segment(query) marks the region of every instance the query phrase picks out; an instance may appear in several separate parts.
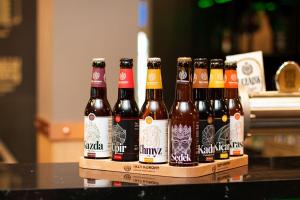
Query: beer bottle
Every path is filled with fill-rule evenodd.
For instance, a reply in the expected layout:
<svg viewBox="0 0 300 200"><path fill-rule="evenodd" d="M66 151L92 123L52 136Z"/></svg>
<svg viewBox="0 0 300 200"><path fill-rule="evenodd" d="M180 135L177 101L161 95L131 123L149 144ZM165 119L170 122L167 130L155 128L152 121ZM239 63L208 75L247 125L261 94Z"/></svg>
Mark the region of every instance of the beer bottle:
<svg viewBox="0 0 300 200"><path fill-rule="evenodd" d="M168 160L168 113L167 109L163 100L163 96L161 74L161 58L148 58L147 68L148 67L147 73L146 86L146 94L145 101L141 109L139 124L140 131L139 136L139 161L143 163L166 163Z"/></svg>
<svg viewBox="0 0 300 200"><path fill-rule="evenodd" d="M238 89L238 85L237 72L236 70L237 66L235 62L226 62L225 65L225 86L226 96L228 104L230 120L230 156L239 156L243 155L243 150L244 150L243 146L244 136L244 115L242 105L239 98Z"/></svg>
<svg viewBox="0 0 300 200"><path fill-rule="evenodd" d="M193 90L193 94L195 105L199 112L199 162L214 162L215 144L214 146L215 131L213 121L213 112L209 97L208 88L208 60L205 58L198 58L194 60L194 69Z"/></svg>
<svg viewBox="0 0 300 200"><path fill-rule="evenodd" d="M114 107L113 112L113 117L112 146L112 160L119 161L137 161L138 159L139 148L138 144L139 136L139 110L136 102L134 98L134 88L133 63L133 59L127 58L122 58L120 61L119 86L118 87L118 99Z"/></svg>
<svg viewBox="0 0 300 200"><path fill-rule="evenodd" d="M222 59L212 59L210 62L210 69L211 67L210 75L209 86L213 103L214 124L215 128L215 159L228 159L229 157L230 138L229 127L229 117L228 119L229 114L227 105L224 99L224 80L223 73L224 63Z"/></svg>
<svg viewBox="0 0 300 200"><path fill-rule="evenodd" d="M90 98L86 106L84 114L84 157L87 158L99 159L100 158L107 158L111 156L111 126L112 114L111 110L110 105L107 99L107 93L105 75L105 62L104 58L95 58L92 62L92 72L91 85Z"/></svg>
<svg viewBox="0 0 300 200"><path fill-rule="evenodd" d="M198 150L199 124L199 115L197 110L193 102L192 97L192 62L191 58L187 57L179 57L177 61L177 77L176 84L175 99L171 109L170 118L171 120L170 125L170 155L169 164L173 166L193 166L198 165L199 159Z"/></svg>

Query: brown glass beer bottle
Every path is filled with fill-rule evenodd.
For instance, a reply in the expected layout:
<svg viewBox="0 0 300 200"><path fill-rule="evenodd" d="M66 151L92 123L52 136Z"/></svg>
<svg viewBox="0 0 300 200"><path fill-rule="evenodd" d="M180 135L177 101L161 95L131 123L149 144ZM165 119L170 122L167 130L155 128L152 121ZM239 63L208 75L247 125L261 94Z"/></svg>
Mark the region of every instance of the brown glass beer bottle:
<svg viewBox="0 0 300 200"><path fill-rule="evenodd" d="M226 62L225 65L225 90L226 94L225 94L228 104L229 113L230 119L230 156L239 156L243 155L244 149L244 114L241 102L239 97L238 90L238 81L237 74L236 70L237 66L235 62Z"/></svg>
<svg viewBox="0 0 300 200"><path fill-rule="evenodd" d="M90 98L86 106L84 115L84 157L87 158L99 159L102 158L107 158L111 156L111 126L112 114L111 110L110 105L107 99L107 93L105 75L105 62L104 58L94 58L92 64L92 70L91 87Z"/></svg>
<svg viewBox="0 0 300 200"><path fill-rule="evenodd" d="M199 115L197 110L193 102L192 95L192 62L191 58L187 57L180 57L177 61L177 68L176 93L174 102L171 109L170 118L170 155L169 164L173 166L193 166L198 165L199 159L198 150L199 124Z"/></svg>
<svg viewBox="0 0 300 200"><path fill-rule="evenodd" d="M224 99L224 78L223 73L224 63L222 59L212 59L210 62L210 75L209 86L211 94L213 101L214 127L215 125L215 159L228 159L229 157L230 138L229 125L229 114L227 105Z"/></svg>
<svg viewBox="0 0 300 200"><path fill-rule="evenodd" d="M120 61L120 66L118 95L118 99L114 107L113 112L112 142L112 160L119 161L138 161L139 146L138 142L139 138L139 111L138 107L134 98L134 88L133 63L133 59L127 58L122 58Z"/></svg>
<svg viewBox="0 0 300 200"><path fill-rule="evenodd" d="M146 94L145 101L141 109L139 124L139 161L143 163L150 163L154 164L163 163L167 163L168 159L168 112L163 99L163 91L161 75L161 58L148 58L147 68L146 90Z"/></svg>
<svg viewBox="0 0 300 200"><path fill-rule="evenodd" d="M208 88L208 60L205 58L195 58L194 61L194 67L193 90L193 94L195 105L199 112L199 162L213 162L214 160L215 147L214 143L215 133L213 118L213 112L209 97Z"/></svg>

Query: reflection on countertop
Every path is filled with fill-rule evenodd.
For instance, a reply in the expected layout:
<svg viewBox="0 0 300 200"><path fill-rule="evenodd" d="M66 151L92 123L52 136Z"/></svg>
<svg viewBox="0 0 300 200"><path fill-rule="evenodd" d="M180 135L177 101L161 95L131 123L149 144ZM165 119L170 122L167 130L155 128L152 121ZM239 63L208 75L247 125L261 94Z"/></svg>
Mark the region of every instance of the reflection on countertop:
<svg viewBox="0 0 300 200"><path fill-rule="evenodd" d="M124 196L124 191L128 198L137 198L141 193L150 199L154 199L182 197L185 191L188 192L187 197L204 192L209 193L214 197L219 198L223 198L228 195L232 197L241 197L248 191L252 191L249 197L257 197L259 194L261 198L270 197L277 197L283 194L286 197L300 197L300 157L275 157L269 158L257 157L249 158L249 166L245 166L205 176L194 178L177 178L115 172L83 169L79 168L78 163L44 164L0 164L0 198L17 198L21 195L26 195L32 199L43 198L66 198L71 196L74 198L86 198L98 196L117 198Z"/></svg>

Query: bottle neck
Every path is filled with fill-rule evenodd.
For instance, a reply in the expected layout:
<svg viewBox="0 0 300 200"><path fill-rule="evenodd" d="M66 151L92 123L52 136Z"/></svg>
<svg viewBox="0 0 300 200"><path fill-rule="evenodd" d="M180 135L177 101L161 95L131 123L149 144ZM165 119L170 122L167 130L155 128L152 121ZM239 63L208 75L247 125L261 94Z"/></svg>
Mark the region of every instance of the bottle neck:
<svg viewBox="0 0 300 200"><path fill-rule="evenodd" d="M225 95L226 99L231 99L238 98L238 84L237 73L235 69L226 69L225 72L225 85L224 83L225 89Z"/></svg>
<svg viewBox="0 0 300 200"><path fill-rule="evenodd" d="M119 88L118 91L118 100L122 100L126 99L130 100L134 100L134 88Z"/></svg>
<svg viewBox="0 0 300 200"><path fill-rule="evenodd" d="M217 100L224 99L224 88L212 88L210 89L211 93L211 97L213 100Z"/></svg>
<svg viewBox="0 0 300 200"><path fill-rule="evenodd" d="M107 97L107 91L106 87L91 87L90 93L90 97L93 98L106 99Z"/></svg>
<svg viewBox="0 0 300 200"><path fill-rule="evenodd" d="M194 100L199 101L204 101L209 99L208 94L208 72L207 67L201 67L203 68L195 67L194 71L193 82L193 94Z"/></svg>
<svg viewBox="0 0 300 200"><path fill-rule="evenodd" d="M178 66L177 68L177 72L176 91L176 101L191 101L192 99L192 86L191 67L187 66Z"/></svg>
<svg viewBox="0 0 300 200"><path fill-rule="evenodd" d="M227 88L226 87L225 94L226 99L232 99L239 98L238 89L239 88Z"/></svg>
<svg viewBox="0 0 300 200"><path fill-rule="evenodd" d="M102 99L107 98L107 93L105 75L105 68L103 67L93 67L92 70L91 84L90 97L93 98L100 98Z"/></svg>
<svg viewBox="0 0 300 200"><path fill-rule="evenodd" d="M150 64L148 63L147 75L146 82L146 91L145 100L163 101L162 81L161 74L161 68L160 64Z"/></svg>
<svg viewBox="0 0 300 200"><path fill-rule="evenodd" d="M204 101L209 99L208 94L208 89L206 88L194 88L193 91L193 96L195 101L200 101L198 100Z"/></svg>
<svg viewBox="0 0 300 200"><path fill-rule="evenodd" d="M162 89L146 89L146 91L145 100L150 101L148 100L155 101L162 101L163 99L163 93Z"/></svg>

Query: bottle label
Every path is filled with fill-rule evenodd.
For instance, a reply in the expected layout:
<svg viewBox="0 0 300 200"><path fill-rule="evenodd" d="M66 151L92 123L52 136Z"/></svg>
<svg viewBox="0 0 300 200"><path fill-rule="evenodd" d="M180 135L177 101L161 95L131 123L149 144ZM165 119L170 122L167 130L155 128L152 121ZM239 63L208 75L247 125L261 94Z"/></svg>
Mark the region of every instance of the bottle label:
<svg viewBox="0 0 300 200"><path fill-rule="evenodd" d="M104 68L94 67L93 66L92 70L91 87L106 87L106 83L105 70Z"/></svg>
<svg viewBox="0 0 300 200"><path fill-rule="evenodd" d="M189 77L190 79L188 72L189 71L186 71L185 67L181 67L178 69L177 76L177 83L189 83Z"/></svg>
<svg viewBox="0 0 300 200"><path fill-rule="evenodd" d="M119 86L117 87L122 88L134 88L134 81L133 70L131 69L122 69L121 67L119 75Z"/></svg>
<svg viewBox="0 0 300 200"><path fill-rule="evenodd" d="M243 117L240 113L236 113L232 116L230 116L230 155L243 155L244 151L244 115Z"/></svg>
<svg viewBox="0 0 300 200"><path fill-rule="evenodd" d="M216 134L215 135L215 152L217 156L215 157L220 158L229 158L230 140L230 131L229 120L227 116L228 115L223 115L222 118L216 118L214 119L215 129Z"/></svg>
<svg viewBox="0 0 300 200"><path fill-rule="evenodd" d="M238 88L238 83L237 74L236 70L225 70L225 85L224 83L225 88Z"/></svg>
<svg viewBox="0 0 300 200"><path fill-rule="evenodd" d="M111 157L115 160L121 160L119 161L128 160L137 160L138 158L139 148L138 144L139 140L139 119L137 118L120 118L122 117L118 115L114 117L112 128L113 128L112 137L112 150L113 156Z"/></svg>
<svg viewBox="0 0 300 200"><path fill-rule="evenodd" d="M153 118L149 116L144 119L145 120L141 119L139 121L140 125L139 144L139 161L141 162L152 163L158 163L167 162L168 160L168 121L167 119L163 120L153 120Z"/></svg>
<svg viewBox="0 0 300 200"><path fill-rule="evenodd" d="M200 120L199 127L200 136L199 137L200 140L199 141L200 148L199 149L199 156L202 157L206 158L205 161L213 161L213 155L214 157L215 149L215 129L213 123L212 117L208 117L208 119L206 120ZM212 160L208 160L211 159L212 159Z"/></svg>
<svg viewBox="0 0 300 200"><path fill-rule="evenodd" d="M191 150L192 138L191 134L192 128L191 126L184 125L178 124L180 125L173 125L171 128L171 149L170 162L181 163L190 163L192 162L191 157Z"/></svg>
<svg viewBox="0 0 300 200"><path fill-rule="evenodd" d="M147 72L147 78L146 85L146 89L162 89L161 71L160 69L148 69Z"/></svg>
<svg viewBox="0 0 300 200"><path fill-rule="evenodd" d="M207 69L195 68L194 73L193 84L193 88L208 88L208 78Z"/></svg>
<svg viewBox="0 0 300 200"><path fill-rule="evenodd" d="M110 116L106 117L97 117L92 113L88 114L90 115L84 117L84 156L86 157L97 158L110 157L111 155L111 122L112 118Z"/></svg>
<svg viewBox="0 0 300 200"><path fill-rule="evenodd" d="M211 69L210 73L209 88L224 88L224 84L223 69Z"/></svg>

